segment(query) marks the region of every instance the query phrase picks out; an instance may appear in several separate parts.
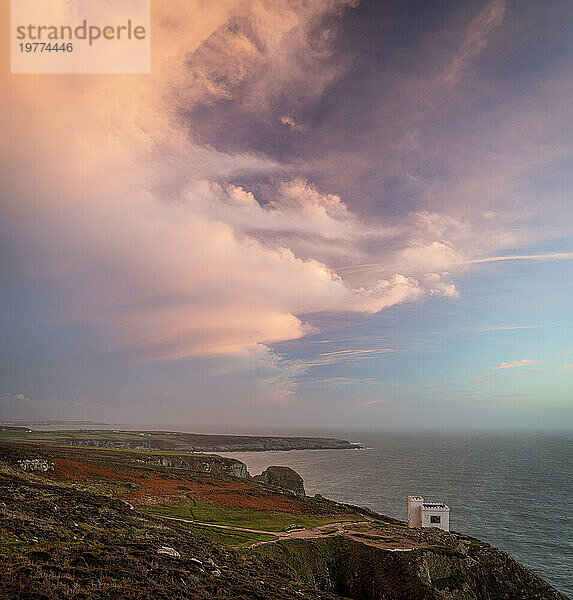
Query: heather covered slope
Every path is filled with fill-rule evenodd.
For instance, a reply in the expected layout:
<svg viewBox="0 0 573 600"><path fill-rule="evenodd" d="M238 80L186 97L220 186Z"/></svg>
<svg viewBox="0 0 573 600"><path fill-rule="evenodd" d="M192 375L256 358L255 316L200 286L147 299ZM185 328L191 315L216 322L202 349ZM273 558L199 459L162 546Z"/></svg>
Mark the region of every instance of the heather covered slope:
<svg viewBox="0 0 573 600"><path fill-rule="evenodd" d="M4 472L0 476L1 535L0 542L0 597L43 600L93 598L206 599L331 599L331 595L281 577L267 567L266 561L256 557L245 558L187 529L184 524L152 518L132 510L122 501L52 482L43 482L37 477Z"/></svg>
<svg viewBox="0 0 573 600"><path fill-rule="evenodd" d="M13 443L0 444L0 457L21 472L20 461L34 459L46 461L52 467L39 475L44 480L76 485L90 491L107 495L126 501L145 512L200 521L266 529L281 529L290 525L307 526L338 521L362 520L364 514L354 507L349 507L321 498L298 496L283 490L258 483L245 476L246 468L240 461L214 455L165 453L161 451L137 451L75 448Z"/></svg>

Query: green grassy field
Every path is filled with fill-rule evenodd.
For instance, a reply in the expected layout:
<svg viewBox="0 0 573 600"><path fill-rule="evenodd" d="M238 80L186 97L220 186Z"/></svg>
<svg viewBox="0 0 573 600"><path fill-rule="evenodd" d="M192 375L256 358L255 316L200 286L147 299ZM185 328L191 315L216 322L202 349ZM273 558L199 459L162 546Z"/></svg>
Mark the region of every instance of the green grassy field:
<svg viewBox="0 0 573 600"><path fill-rule="evenodd" d="M0 439L13 440L20 439L24 441L43 443L50 442L56 442L62 440L88 440L92 439L118 441L133 441L160 440L175 445L186 446L186 442L177 438L177 435L162 433L157 433L151 434L136 432L117 432L106 430L65 430L43 431L28 431L24 429L18 430L2 430L0 427Z"/></svg>
<svg viewBox="0 0 573 600"><path fill-rule="evenodd" d="M216 543L220 543L228 546L237 548L250 545L257 542L272 541L278 538L272 535L238 531L226 530L214 527L202 526L185 523L182 524L192 531L201 535Z"/></svg>
<svg viewBox="0 0 573 600"><path fill-rule="evenodd" d="M173 450L145 449L117 448L110 448L95 446L85 446L77 447L77 448L83 450L91 450L114 453L115 452L138 455L163 456L179 456L184 457L195 456L199 456L207 458L220 458L219 455L200 452L187 451L183 449L179 450Z"/></svg>
<svg viewBox="0 0 573 600"><path fill-rule="evenodd" d="M147 513L194 520L200 522L227 525L269 531L281 531L292 526L310 528L340 521L357 521L363 519L358 514L354 518L350 515L335 514L328 516L315 517L311 515L287 513L277 511L227 507L223 505L197 500L184 505L147 508L141 510Z"/></svg>

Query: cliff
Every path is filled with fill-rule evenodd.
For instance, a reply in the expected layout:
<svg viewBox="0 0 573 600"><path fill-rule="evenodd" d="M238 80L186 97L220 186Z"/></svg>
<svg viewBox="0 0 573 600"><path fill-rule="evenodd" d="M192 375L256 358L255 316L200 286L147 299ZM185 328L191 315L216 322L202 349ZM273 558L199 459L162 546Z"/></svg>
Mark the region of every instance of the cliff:
<svg viewBox="0 0 573 600"><path fill-rule="evenodd" d="M214 477L234 477L242 479L250 479L250 475L245 464L237 459L208 454L199 454L152 451L135 450L128 452L114 452L113 449L105 450L106 446L99 446L100 449L91 449L82 451L81 447L73 447L67 450L27 443L15 443L4 446L0 445L0 460L6 459L13 463L16 461L24 470L33 471L39 470L44 471L53 470L54 465L47 460L47 456L62 455L73 459L77 456L86 461L85 452L89 452L89 461L113 461L116 466L123 465L143 466L151 468L158 468L165 467L197 473L207 474Z"/></svg>
<svg viewBox="0 0 573 600"><path fill-rule="evenodd" d="M442 544L434 548L416 549L407 552L391 551L373 547L345 537L339 537L314 540L293 540L260 546L255 551L267 560L274 562L278 571L312 585L320 590L359 600L568 600L542 579L501 550L463 536L440 534Z"/></svg>
<svg viewBox="0 0 573 600"><path fill-rule="evenodd" d="M175 468L209 474L215 476L244 478L248 479L250 477L246 465L239 460L212 455L201 454L183 455L149 456L142 455L135 461L151 466L158 466Z"/></svg>
<svg viewBox="0 0 573 600"><path fill-rule="evenodd" d="M431 529L420 531L407 528L404 523L359 508L284 491L284 487L257 483L248 478L235 476L247 471L242 463L216 456L87 449L0 443L0 598L63 600L83 598L183 599L306 600L565 600L565 596L502 551L467 536ZM273 467L267 470L266 484L278 480L294 488L303 483L293 470Z"/></svg>

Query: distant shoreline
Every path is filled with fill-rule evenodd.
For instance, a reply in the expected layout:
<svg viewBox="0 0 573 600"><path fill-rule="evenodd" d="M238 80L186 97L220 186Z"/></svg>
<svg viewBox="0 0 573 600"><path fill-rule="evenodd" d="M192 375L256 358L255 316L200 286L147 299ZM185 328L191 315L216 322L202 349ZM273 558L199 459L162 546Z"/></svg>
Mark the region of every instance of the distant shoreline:
<svg viewBox="0 0 573 600"><path fill-rule="evenodd" d="M363 444L335 438L318 437L225 435L213 434L197 434L168 431L140 431L92 429L39 430L21 425L0 425L0 439L10 439L14 441L42 443L61 446L127 449L142 450L156 450L182 452L222 453L224 452L316 450L365 449Z"/></svg>

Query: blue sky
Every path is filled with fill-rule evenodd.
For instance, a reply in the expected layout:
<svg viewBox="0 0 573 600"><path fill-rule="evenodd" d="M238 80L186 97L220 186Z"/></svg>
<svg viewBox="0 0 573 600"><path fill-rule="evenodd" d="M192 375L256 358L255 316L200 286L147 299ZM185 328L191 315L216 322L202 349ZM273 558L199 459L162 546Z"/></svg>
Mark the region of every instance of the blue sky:
<svg viewBox="0 0 573 600"><path fill-rule="evenodd" d="M4 57L2 113L2 318L0 419L92 419L204 430L370 428L572 429L573 425L573 40L573 9L568 1L417 2L337 0L203 3L174 0L153 7L152 75L9 75Z"/></svg>

